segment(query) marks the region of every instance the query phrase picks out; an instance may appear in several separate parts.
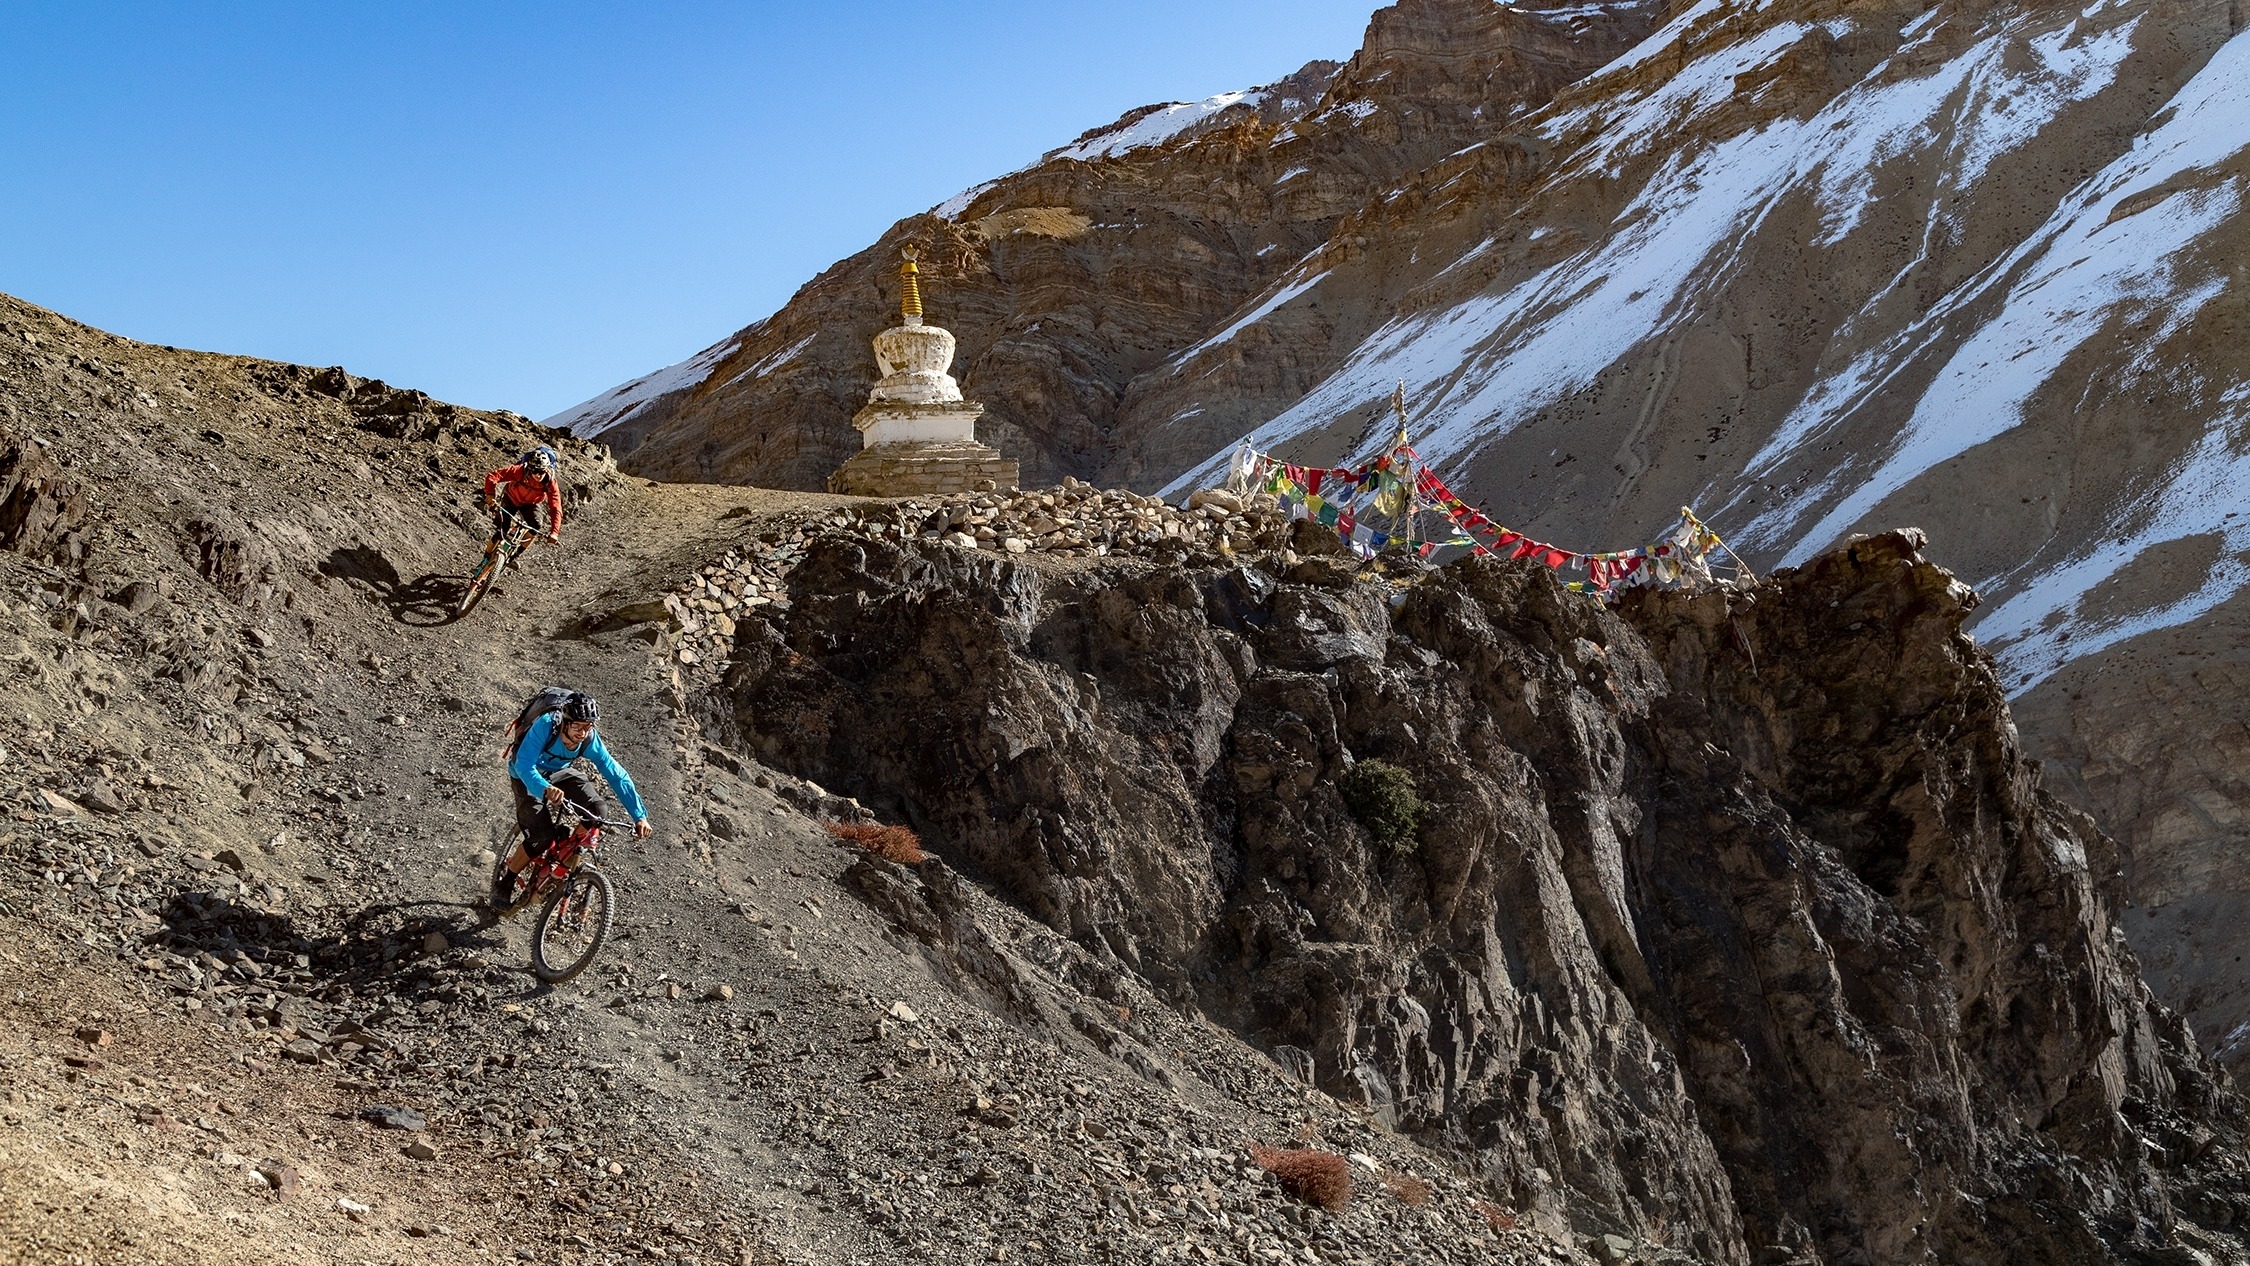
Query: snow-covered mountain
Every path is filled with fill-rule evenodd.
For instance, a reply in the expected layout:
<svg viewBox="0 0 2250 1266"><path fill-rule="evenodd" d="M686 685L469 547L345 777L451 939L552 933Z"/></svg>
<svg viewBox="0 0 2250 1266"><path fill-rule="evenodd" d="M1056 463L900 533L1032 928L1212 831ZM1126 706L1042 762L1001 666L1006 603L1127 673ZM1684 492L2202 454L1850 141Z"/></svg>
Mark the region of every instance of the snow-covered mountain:
<svg viewBox="0 0 2250 1266"><path fill-rule="evenodd" d="M1641 506L1633 488L1651 481L1738 526L1737 540L1774 562L1798 562L1856 528L1908 518L1935 526L1996 603L1979 625L2021 690L2089 651L2207 612L2250 577L2232 557L2250 544L2233 440L2250 396L2250 358L2228 344L2246 233L2241 211L2250 123L2250 40L2232 38L2226 5L2206 5L2210 58L2196 65L2193 14L2143 5L1874 13L1858 6L1728 6L1704 0L1525 126L1553 155L1495 233L1397 232L1372 261L1306 260L1237 324L1183 356L1176 378L1221 377L1245 326L1271 320L1283 345L1289 313L1387 274L1399 299L1370 306L1376 319L1317 386L1250 433L1267 449L1319 436L1403 378L1419 410L1422 450L1471 472L1466 483L1488 494L1535 479L1546 455L1586 461L1567 492L1500 497L1520 515L1596 533L1632 528L1600 505ZM2160 546L2208 535L2222 558L2167 601L2112 613L2083 602ZM1214 475L1222 449L1167 483L1182 490ZM1440 199L1450 175L1394 196Z"/></svg>
<svg viewBox="0 0 2250 1266"><path fill-rule="evenodd" d="M2105 0L2073 4L1895 0L1707 0L1530 7L1471 0L1408 0L1375 13L1364 45L1343 68L1307 68L1289 112L1282 92L1141 111L893 232L656 392L608 432L648 474L813 485L857 442L846 421L872 378L865 344L888 310L881 279L900 241L952 262L932 283L933 312L961 335L964 386L992 406L985 429L1038 480L1066 474L1179 492L1212 478L1241 439L1307 461L1341 460L1382 441L1380 403L1405 380L1422 450L1498 521L1578 549L1625 545L1691 503L1763 566L1797 562L1857 530L1913 522L1986 601L1973 631L1995 650L2053 785L2093 810L2130 846L2143 954L2212 1044L2250 1036L2239 954L2250 907L2250 735L2239 720L2250 684L2250 351L2243 320L2250 269L2250 8L2240 0ZM610 424L598 410L573 414L583 431Z"/></svg>

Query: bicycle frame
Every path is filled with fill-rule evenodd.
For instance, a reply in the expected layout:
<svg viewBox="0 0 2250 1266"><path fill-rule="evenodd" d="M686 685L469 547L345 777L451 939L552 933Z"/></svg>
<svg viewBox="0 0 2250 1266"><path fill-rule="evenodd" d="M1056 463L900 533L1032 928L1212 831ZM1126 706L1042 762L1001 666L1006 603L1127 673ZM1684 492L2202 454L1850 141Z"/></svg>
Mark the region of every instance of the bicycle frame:
<svg viewBox="0 0 2250 1266"><path fill-rule="evenodd" d="M538 536L538 528L518 518L504 534L497 534L488 544L488 553L498 549L510 561L524 553Z"/></svg>
<svg viewBox="0 0 2250 1266"><path fill-rule="evenodd" d="M601 827L596 824L580 822L565 837L550 846L544 855L534 854L523 875L523 895L515 905L520 907L548 894L557 882L567 881L574 872L592 861L600 841Z"/></svg>
<svg viewBox="0 0 2250 1266"><path fill-rule="evenodd" d="M463 617L481 601L510 563L524 553L538 537L537 526L521 518L510 519L507 530L496 532L489 538L478 566L473 570L456 608L455 618Z"/></svg>

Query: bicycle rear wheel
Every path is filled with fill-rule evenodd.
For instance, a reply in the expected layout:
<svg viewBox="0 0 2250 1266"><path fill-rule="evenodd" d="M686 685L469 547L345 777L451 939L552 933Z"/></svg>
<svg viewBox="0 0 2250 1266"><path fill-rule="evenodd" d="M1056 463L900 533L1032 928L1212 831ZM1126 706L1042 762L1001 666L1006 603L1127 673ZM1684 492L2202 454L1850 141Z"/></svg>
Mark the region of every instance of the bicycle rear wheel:
<svg viewBox="0 0 2250 1266"><path fill-rule="evenodd" d="M509 875L507 861L517 847L525 843L525 834L520 830L513 833L501 847L493 864L489 878L488 900L491 893L497 892L504 877ZM528 898L528 894L520 891L506 907L493 902L492 908L495 915L504 917L513 914ZM527 876L519 881L520 885L527 887L533 879Z"/></svg>
<svg viewBox="0 0 2250 1266"><path fill-rule="evenodd" d="M546 983L563 983L581 973L594 959L612 927L614 912L614 891L604 873L590 868L578 871L549 898L541 910L533 930L533 974Z"/></svg>

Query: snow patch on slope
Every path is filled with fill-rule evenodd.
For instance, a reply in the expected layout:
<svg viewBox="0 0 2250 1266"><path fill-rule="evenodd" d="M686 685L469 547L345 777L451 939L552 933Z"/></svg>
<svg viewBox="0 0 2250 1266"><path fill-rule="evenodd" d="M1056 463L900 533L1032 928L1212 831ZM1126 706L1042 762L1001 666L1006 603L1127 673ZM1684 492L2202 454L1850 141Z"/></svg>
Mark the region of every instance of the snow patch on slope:
<svg viewBox="0 0 2250 1266"><path fill-rule="evenodd" d="M729 387L746 380L753 380L764 377L794 360L814 342L818 336L817 332L805 336L790 346L767 355L723 383L721 387Z"/></svg>
<svg viewBox="0 0 2250 1266"><path fill-rule="evenodd" d="M1170 140L1226 110L1239 105L1255 107L1264 100L1264 90L1253 89L1218 94L1198 101L1166 104L1121 127L1105 130L1045 155L1043 161L1066 159L1090 161L1160 144Z"/></svg>
<svg viewBox="0 0 2250 1266"><path fill-rule="evenodd" d="M1824 190L1822 247L1835 244L1855 229L1873 199L1875 175L1883 164L1930 142L1925 130L1933 119L1948 118L1953 126L1942 165L1949 189L1964 190L1978 182L1998 159L2029 142L2066 107L2094 96L2114 83L2120 66L2132 50L2137 20L2088 38L2075 38L2075 31L2060 31L2019 42L2001 34L1984 40L1956 62L1960 76L1942 74L1896 84L1876 103L1891 125L1856 129L1854 146L1831 153L1827 167L1845 178ZM2026 50L2033 61L2026 67L2010 56L2010 49Z"/></svg>
<svg viewBox="0 0 2250 1266"><path fill-rule="evenodd" d="M1229 341L1242 330L1256 323L1312 288L1328 275L1324 270L1281 285L1255 306L1220 331L1173 357L1173 364L1184 366L1204 351Z"/></svg>
<svg viewBox="0 0 2250 1266"><path fill-rule="evenodd" d="M2115 321L2151 324L2145 340L2160 343L2224 289L2225 274L2180 267L2175 258L2241 206L2232 190L2177 200L2110 225L2085 224L2096 212L2085 207L2061 232L2042 236L2017 254L2039 257L2008 294L2005 307L1957 350L1919 401L1890 456L1798 539L1785 557L1786 566L1803 562L1914 478L2024 423L2032 396L2055 375L2069 355ZM1749 535L1763 539L1774 535L1774 522L1791 520L1801 506L1784 506Z"/></svg>
<svg viewBox="0 0 2250 1266"><path fill-rule="evenodd" d="M2119 528L2115 541L2023 580L2002 581L2020 588L1976 626L1978 636L1993 646L2010 694L2025 692L2071 661L2148 632L2185 623L2208 613L2250 583L2250 452L2243 452L2250 415L2239 413L2207 436L2195 451L2126 512L2137 524ZM2197 589L2169 603L2105 619L2085 619L2078 614L2079 604L2101 584L2119 576L2152 548L2199 536L2216 536L2218 558Z"/></svg>
<svg viewBox="0 0 2250 1266"><path fill-rule="evenodd" d="M1526 8L1515 4L1502 2L1499 6L1507 11L1535 19L1565 24L1575 27L1590 19L1601 17L1610 17L1626 11L1648 8L1659 0L1607 0L1607 2L1590 3L1551 8Z"/></svg>
<svg viewBox="0 0 2250 1266"><path fill-rule="evenodd" d="M2143 633L2180 624L2206 613L2250 582L2250 383L2236 383L2220 398L2221 415L2196 449L2136 503L2122 509L2102 545L2051 567L2035 562L1987 585L2015 590L1978 623L1978 635L1993 644L2012 692L2029 689L2070 661ZM2244 212L2246 190L2241 176L2199 183L2194 178L2250 148L2240 120L2250 116L2250 33L2234 37L2173 99L2157 127L2123 158L2088 182L2060 229L2045 235L2049 254L2073 262L2047 268L2034 279L2094 273L2070 292L2106 301L2106 312L2127 319L2150 316L2174 327L2224 287L2229 260L2204 260L2199 274L2164 257L2183 254L2187 232ZM2197 590L2164 606L2108 619L2080 615L2082 600L2153 547L2209 534L2220 538L2219 559ZM2098 286L2136 260L2172 289L2118 287L2105 296ZM2125 208L2178 182L2151 205ZM2014 294L2000 324L2021 308ZM2095 253L2123 257L2096 262Z"/></svg>
<svg viewBox="0 0 2250 1266"><path fill-rule="evenodd" d="M1640 64L1680 42L1687 31L1722 8L1723 0L1697 0L1694 4L1674 17L1661 28L1588 78L1593 81Z"/></svg>
<svg viewBox="0 0 2250 1266"><path fill-rule="evenodd" d="M984 182L962 192L933 208L929 214L949 221L958 219L977 198L999 184L998 180Z"/></svg>
<svg viewBox="0 0 2250 1266"><path fill-rule="evenodd" d="M1551 142L1590 137L1566 170L1581 172L1596 164L1615 172L1622 160L1669 138L1667 128L1726 102L1734 95L1736 78L1764 66L1805 39L1812 27L1783 21L1698 59L1640 96L1572 110L1552 118L1538 130Z"/></svg>
<svg viewBox="0 0 2250 1266"><path fill-rule="evenodd" d="M663 397L694 388L701 383L740 346L741 336L735 336L703 350L693 357L631 381L544 420L543 426L566 430L583 439L594 439Z"/></svg>
<svg viewBox="0 0 2250 1266"><path fill-rule="evenodd" d="M2114 321L2147 322L2142 344L2158 344L2225 288L2226 271L2188 256L2198 239L2243 207L2239 181L2185 187L2125 215L2124 204L2250 147L2238 120L2250 116L2250 37L2236 36L2159 113L2160 124L2123 156L2073 191L2044 225L2012 252L1936 306L1925 322L1942 321L2006 283L2003 306L1956 350L1921 397L1892 454L1807 530L1795 526L1832 489L1824 487L1771 508L1739 535L1751 542L1793 541L1784 562L1805 561L1913 478L2023 423L2028 402L2072 352ZM1886 385L1923 350L1920 325L1814 392L1748 468L1752 476L1769 470Z"/></svg>
<svg viewBox="0 0 2250 1266"><path fill-rule="evenodd" d="M1557 262L1503 295L1480 295L1448 309L1402 314L1370 336L1328 380L1246 438L1262 449L1321 426L1405 380L1429 429L1418 446L1433 458L1458 455L1500 435L1568 393L1583 388L1633 348L1694 317L1696 293L1720 288L1767 213L1802 190L1833 208L1864 195L1865 169L1914 138L1956 146L1964 183L1983 173L1997 155L2036 136L2039 126L2022 111L1990 112L1994 98L2013 95L2053 111L2106 87L2130 47L2128 27L2067 46L2045 42L2034 57L2019 55L2035 41L1999 36L1922 75L1906 75L1887 62L1809 119L1783 119L1711 144L1675 148L1597 244ZM1697 112L1726 104L1734 76L1768 63L1806 36L1809 28L1785 22L1691 63L1670 80L1622 108L1572 112L1550 126L1549 135L1579 139L1570 167L1609 166L1627 144L1656 145ZM1219 453L1171 485L1178 489L1212 477L1226 458Z"/></svg>

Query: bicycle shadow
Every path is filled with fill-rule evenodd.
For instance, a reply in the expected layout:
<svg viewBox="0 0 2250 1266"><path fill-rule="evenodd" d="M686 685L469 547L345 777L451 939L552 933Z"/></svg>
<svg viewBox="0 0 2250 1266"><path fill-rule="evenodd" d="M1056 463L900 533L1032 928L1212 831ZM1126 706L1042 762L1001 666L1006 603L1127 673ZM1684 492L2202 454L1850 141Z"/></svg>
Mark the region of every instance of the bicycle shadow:
<svg viewBox="0 0 2250 1266"><path fill-rule="evenodd" d="M383 601L398 622L417 627L434 627L452 623L460 619L459 602L466 589L466 577L428 573L407 584L396 586L384 594Z"/></svg>
<svg viewBox="0 0 2250 1266"><path fill-rule="evenodd" d="M500 922L487 907L468 902L428 900L370 905L348 913L333 932L310 932L290 914L249 905L208 892L181 892L156 911L162 927L142 938L145 945L181 955L207 973L208 985L232 986L223 995L272 1026L304 1030L322 1049L319 1062L367 1057L379 1061L423 1027L426 1004L458 1004L482 981L498 986L491 969L532 978L528 965L510 968ZM452 951L474 950L487 961L471 967Z"/></svg>
<svg viewBox="0 0 2250 1266"><path fill-rule="evenodd" d="M459 618L458 603L466 587L466 578L429 573L405 583L392 563L382 551L362 545L336 549L316 567L322 575L349 583L384 605L398 622L426 628L446 624Z"/></svg>

